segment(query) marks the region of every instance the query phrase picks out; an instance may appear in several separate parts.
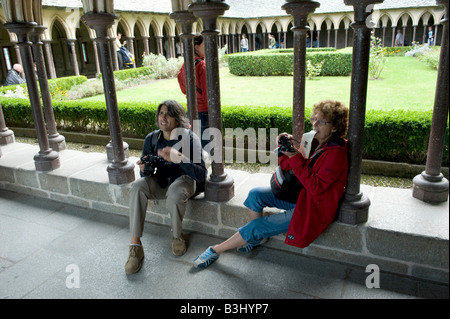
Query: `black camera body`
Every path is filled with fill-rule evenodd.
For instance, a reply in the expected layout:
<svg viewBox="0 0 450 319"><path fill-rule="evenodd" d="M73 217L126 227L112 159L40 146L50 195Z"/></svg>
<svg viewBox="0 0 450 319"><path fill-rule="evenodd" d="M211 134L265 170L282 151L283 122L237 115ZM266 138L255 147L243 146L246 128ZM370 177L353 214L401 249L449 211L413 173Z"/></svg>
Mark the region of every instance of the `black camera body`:
<svg viewBox="0 0 450 319"><path fill-rule="evenodd" d="M293 146L291 140L286 136L284 135L280 137L278 143L279 143L279 147L276 149L278 156L279 157L283 155L282 151L283 152L294 152L296 151Z"/></svg>
<svg viewBox="0 0 450 319"><path fill-rule="evenodd" d="M140 160L142 164L145 164L144 171L144 175L147 176L153 176L156 174L158 167L162 164L164 160L160 157L155 155L150 154L146 154L141 157Z"/></svg>

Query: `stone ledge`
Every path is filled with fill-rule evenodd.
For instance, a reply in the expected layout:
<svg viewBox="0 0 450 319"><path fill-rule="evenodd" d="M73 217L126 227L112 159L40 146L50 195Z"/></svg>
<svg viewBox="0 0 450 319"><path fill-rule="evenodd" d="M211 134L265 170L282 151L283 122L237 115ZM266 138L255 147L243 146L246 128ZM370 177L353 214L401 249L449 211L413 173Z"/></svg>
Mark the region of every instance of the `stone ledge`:
<svg viewBox="0 0 450 319"><path fill-rule="evenodd" d="M363 159L362 164L362 173L372 175L380 175L392 177L409 178L413 178L425 170L425 165L420 165L404 163L398 163L374 160ZM109 136L62 131L60 132L68 142L82 143L94 145L103 145L106 147L110 140ZM34 128L24 128L10 127L10 129L14 131L15 136L30 137L36 137L36 132ZM136 138L130 138L124 137L124 142L128 143L130 149L136 149L141 150L143 146L144 140ZM441 171L445 178L449 179L449 167L442 167ZM248 159L248 153L257 153L257 151L244 149L246 150L239 150L246 155L243 156ZM255 158L259 158L259 156L255 156ZM264 156L266 155L264 151Z"/></svg>
<svg viewBox="0 0 450 319"><path fill-rule="evenodd" d="M447 284L449 280L449 201L438 205L427 204L412 197L411 189L396 189L361 185L361 191L368 196L371 201L369 219L366 223L355 226L335 222L309 247L301 249L285 245L283 235L274 236L266 245L271 248L337 262L358 265L365 268L368 264L377 264L381 270L412 277ZM67 150L60 152L61 167L51 172L37 172L34 167L33 157L38 151L37 146L18 143L2 146L3 155L0 159L0 188L115 214L127 216L130 184L124 185L109 185L106 168L108 164L105 154L84 152ZM257 185L269 184L270 174L251 174L247 172L226 170L235 181L235 197L228 202L218 203L205 201L201 196L189 201L183 225L185 229L225 238L235 233L236 229L247 222L247 210L242 204L250 189ZM146 220L153 223L170 225L170 218L165 208L165 200L154 202L150 200ZM138 177L138 167L135 167L135 176ZM134 163L138 158L130 158ZM276 213L275 209L267 213Z"/></svg>

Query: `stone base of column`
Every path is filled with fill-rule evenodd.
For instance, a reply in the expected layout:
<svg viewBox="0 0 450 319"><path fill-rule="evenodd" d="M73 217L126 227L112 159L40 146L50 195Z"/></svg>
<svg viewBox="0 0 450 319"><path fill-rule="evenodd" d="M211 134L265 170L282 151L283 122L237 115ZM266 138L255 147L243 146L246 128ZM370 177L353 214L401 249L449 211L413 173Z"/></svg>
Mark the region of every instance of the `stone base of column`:
<svg viewBox="0 0 450 319"><path fill-rule="evenodd" d="M416 198L425 202L437 204L448 201L449 191L449 181L441 174L438 176L432 176L425 173L425 171L419 175L415 176L413 180L413 188L412 197Z"/></svg>
<svg viewBox="0 0 450 319"><path fill-rule="evenodd" d="M106 149L107 157L108 162L112 163L114 159L113 147L111 141L106 145ZM125 158L129 158L129 145L125 142L123 142L123 147L125 155Z"/></svg>
<svg viewBox="0 0 450 319"><path fill-rule="evenodd" d="M40 152L34 156L35 166L36 170L39 171L51 171L60 167L60 162L59 155L56 151L50 150L45 152Z"/></svg>
<svg viewBox="0 0 450 319"><path fill-rule="evenodd" d="M60 133L55 133L57 134L51 135L49 133L48 138L49 144L50 148L51 148L56 151L59 152L66 149L65 137L59 134Z"/></svg>
<svg viewBox="0 0 450 319"><path fill-rule="evenodd" d="M226 175L223 179L218 181L214 181L209 178L206 180L205 187L205 199L209 201L220 202L227 201L234 197L234 181L232 177Z"/></svg>
<svg viewBox="0 0 450 319"><path fill-rule="evenodd" d="M8 129L4 131L0 131L0 145L4 145L11 144L15 142L15 139L14 132L11 130Z"/></svg>
<svg viewBox="0 0 450 319"><path fill-rule="evenodd" d="M109 165L107 168L108 175L110 184L118 185L131 183L135 180L134 165L134 164L128 161L127 161L122 165L120 166L114 163Z"/></svg>
<svg viewBox="0 0 450 319"><path fill-rule="evenodd" d="M366 222L368 220L368 216L370 204L370 201L368 197L361 193L355 196L355 200L344 199L342 203L338 212L338 221L350 225L354 225Z"/></svg>

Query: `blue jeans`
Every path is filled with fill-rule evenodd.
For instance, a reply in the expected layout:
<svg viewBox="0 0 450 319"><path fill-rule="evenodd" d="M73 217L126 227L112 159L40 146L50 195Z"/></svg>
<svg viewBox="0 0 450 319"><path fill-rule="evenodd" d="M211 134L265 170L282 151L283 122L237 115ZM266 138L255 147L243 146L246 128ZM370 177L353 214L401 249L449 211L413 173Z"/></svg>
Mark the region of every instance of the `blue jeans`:
<svg viewBox="0 0 450 319"><path fill-rule="evenodd" d="M238 230L243 239L249 244L256 245L260 243L262 239L277 235L287 231L295 208L295 204L277 199L273 194L270 186L258 187L252 189L244 203L245 206L254 212L261 213L261 217L255 219ZM284 212L279 213L266 216L262 216L263 207L273 207L285 210Z"/></svg>

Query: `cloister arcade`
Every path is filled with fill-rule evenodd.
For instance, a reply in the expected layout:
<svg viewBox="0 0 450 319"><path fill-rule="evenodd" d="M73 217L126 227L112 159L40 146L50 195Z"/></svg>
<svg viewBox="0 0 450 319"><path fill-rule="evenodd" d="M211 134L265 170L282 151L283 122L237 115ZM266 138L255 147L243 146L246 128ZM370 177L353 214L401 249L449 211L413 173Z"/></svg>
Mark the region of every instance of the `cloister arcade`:
<svg viewBox="0 0 450 319"><path fill-rule="evenodd" d="M47 28L42 37L44 48L48 77L51 78L82 74L93 78L99 73L98 56L96 50L95 32L81 21L82 8L66 8L43 6L43 23ZM169 17L169 13L115 11L119 18L110 30L111 44L119 31L122 35L122 40L126 40L126 48L135 55L135 65L141 67L145 53L162 54L168 58L182 55L176 43L180 41L181 26ZM434 45L440 45L442 27L440 23L444 13L443 8L436 6L431 7L405 8L382 10L375 10L372 16L374 34L381 39L384 46L394 46L395 33L400 29L404 35L405 45L410 45L414 42L425 43L427 26L433 26L437 41ZM268 48L268 34L273 33L281 47L292 48L294 43L292 27L294 19L289 15L271 17L245 18L219 17L217 22L220 32L218 42L221 47L227 44L227 53L240 52L240 34L245 33L249 39L250 50ZM308 23L310 30L308 34L311 38L310 46L343 48L353 45L353 31L350 25L353 19L353 12L314 13L309 16ZM0 7L0 83L3 83L8 71L14 63L22 63L15 34L7 31L3 26L5 22L3 11ZM194 32L200 33L203 28L201 20L199 19L194 25ZM119 69L117 63L114 69Z"/></svg>

